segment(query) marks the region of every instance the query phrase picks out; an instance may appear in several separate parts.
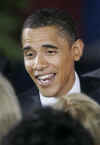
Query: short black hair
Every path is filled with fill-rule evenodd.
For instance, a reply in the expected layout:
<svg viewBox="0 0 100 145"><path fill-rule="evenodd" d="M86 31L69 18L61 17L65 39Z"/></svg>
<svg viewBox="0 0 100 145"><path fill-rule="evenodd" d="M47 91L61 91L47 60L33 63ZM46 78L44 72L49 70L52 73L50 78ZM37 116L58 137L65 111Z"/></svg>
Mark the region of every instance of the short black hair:
<svg viewBox="0 0 100 145"><path fill-rule="evenodd" d="M54 110L48 107L44 108L36 109L35 108L31 116L23 120L12 130L9 133L4 139L2 144L5 145L94 145L92 138L92 137L88 131L76 120L72 118L72 117L68 112L66 113L62 111L60 111Z"/></svg>
<svg viewBox="0 0 100 145"><path fill-rule="evenodd" d="M24 25L23 29L26 28L37 28L47 26L55 26L59 29L63 31L63 33L68 34L66 35L70 34L69 35L74 42L77 38L77 33L75 24L72 18L68 13L66 10L64 10L56 8L43 8L41 9L35 10L32 15L29 16L24 23Z"/></svg>

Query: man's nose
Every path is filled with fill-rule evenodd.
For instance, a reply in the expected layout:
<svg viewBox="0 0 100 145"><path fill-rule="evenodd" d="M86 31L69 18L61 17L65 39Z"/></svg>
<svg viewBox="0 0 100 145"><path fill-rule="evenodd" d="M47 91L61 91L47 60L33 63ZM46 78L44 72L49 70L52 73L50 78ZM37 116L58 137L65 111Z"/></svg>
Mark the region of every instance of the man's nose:
<svg viewBox="0 0 100 145"><path fill-rule="evenodd" d="M38 71L42 70L47 67L48 63L46 60L44 56L41 55L37 55L39 56L36 56L35 60L32 61L34 61L33 64L33 68L34 70L38 70Z"/></svg>

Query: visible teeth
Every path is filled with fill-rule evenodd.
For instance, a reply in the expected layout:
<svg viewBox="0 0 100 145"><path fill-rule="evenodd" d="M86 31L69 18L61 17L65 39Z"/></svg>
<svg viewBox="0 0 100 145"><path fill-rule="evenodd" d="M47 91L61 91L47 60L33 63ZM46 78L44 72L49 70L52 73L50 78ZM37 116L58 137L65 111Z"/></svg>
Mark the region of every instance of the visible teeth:
<svg viewBox="0 0 100 145"><path fill-rule="evenodd" d="M50 77L54 76L54 74L47 74L49 75L39 76L38 79L42 80L52 78Z"/></svg>

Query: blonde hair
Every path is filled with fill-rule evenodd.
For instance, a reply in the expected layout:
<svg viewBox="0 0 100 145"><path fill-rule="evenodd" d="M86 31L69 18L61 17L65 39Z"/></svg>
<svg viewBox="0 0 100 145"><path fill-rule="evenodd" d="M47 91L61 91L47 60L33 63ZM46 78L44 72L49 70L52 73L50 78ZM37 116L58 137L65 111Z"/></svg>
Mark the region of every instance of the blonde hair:
<svg viewBox="0 0 100 145"><path fill-rule="evenodd" d="M0 140L20 119L21 121L21 117L22 117L18 101L14 91L14 89L9 81L1 74L0 75Z"/></svg>
<svg viewBox="0 0 100 145"><path fill-rule="evenodd" d="M60 109L65 111L66 112L70 112L74 118L75 118L81 122L84 126L86 128L90 131L94 139L95 144L98 145L100 144L100 107L98 103L97 103L92 99L86 95L84 94L79 93L75 93L73 94L59 98L58 99L57 103L53 106L52 107L56 109Z"/></svg>

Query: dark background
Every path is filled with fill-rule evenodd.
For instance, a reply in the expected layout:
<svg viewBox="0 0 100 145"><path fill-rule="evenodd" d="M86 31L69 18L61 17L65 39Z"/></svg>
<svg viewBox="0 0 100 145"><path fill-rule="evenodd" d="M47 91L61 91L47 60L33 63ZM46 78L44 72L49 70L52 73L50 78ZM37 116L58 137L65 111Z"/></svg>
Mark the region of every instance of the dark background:
<svg viewBox="0 0 100 145"><path fill-rule="evenodd" d="M72 15L73 19L77 22L78 26L77 28L79 32L80 37L82 38L85 44L84 53L84 54L80 61L76 64L76 68L80 74L88 72L96 69L100 67L100 48L99 50L100 42L100 15L99 17L100 11L100 0L75 0L77 1L72 0L66 1L68 0L15 0L17 1L11 0L2 0L0 6L0 71L11 81L15 88L17 94L21 93L29 88L33 87L33 82L29 77L24 68L23 58L23 54L21 48L20 40L21 35L21 31L23 23L27 16L31 14L34 9L43 8L56 8L65 9Z"/></svg>

